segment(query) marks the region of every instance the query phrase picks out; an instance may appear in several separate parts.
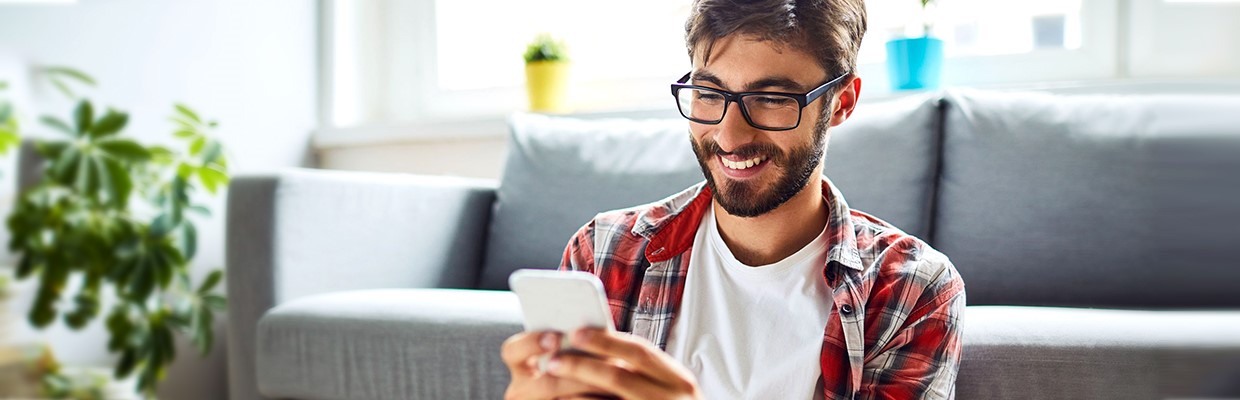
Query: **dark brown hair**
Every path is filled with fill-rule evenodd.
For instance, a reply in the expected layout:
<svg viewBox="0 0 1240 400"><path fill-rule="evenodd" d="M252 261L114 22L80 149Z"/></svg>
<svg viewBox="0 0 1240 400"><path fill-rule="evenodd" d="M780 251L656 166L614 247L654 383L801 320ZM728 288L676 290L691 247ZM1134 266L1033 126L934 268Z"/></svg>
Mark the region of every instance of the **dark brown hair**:
<svg viewBox="0 0 1240 400"><path fill-rule="evenodd" d="M703 51L703 60L707 59L715 41L733 34L749 35L808 53L827 71L828 79L855 70L858 50L866 30L866 12L863 0L696 0L686 25L686 43L691 60L695 49Z"/></svg>

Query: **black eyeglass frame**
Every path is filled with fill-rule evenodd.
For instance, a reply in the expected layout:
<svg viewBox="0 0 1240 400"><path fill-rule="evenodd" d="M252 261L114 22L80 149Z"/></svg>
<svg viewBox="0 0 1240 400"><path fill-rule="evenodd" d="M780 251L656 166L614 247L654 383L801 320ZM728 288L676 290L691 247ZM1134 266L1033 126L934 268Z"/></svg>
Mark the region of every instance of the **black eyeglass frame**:
<svg viewBox="0 0 1240 400"><path fill-rule="evenodd" d="M799 126L804 108L827 92L829 88L838 83L844 78L851 75L851 72L847 72L831 80L804 94L780 92L760 91L743 92L735 93L720 89L685 83L690 79L692 72L687 73L675 83L671 84L671 92L677 103L678 112L685 118L691 121L704 124L713 125L721 123L726 114L731 102L738 103L743 116L747 123L754 128L770 131L785 131L795 129ZM799 104L798 116L796 124L786 128L774 128L762 126L753 121L745 104L742 100L746 97L754 95L777 95L784 96L794 99ZM680 104L679 93L681 89L692 89L703 90L719 94L724 97L723 111L718 119L710 120L695 118L686 115Z"/></svg>

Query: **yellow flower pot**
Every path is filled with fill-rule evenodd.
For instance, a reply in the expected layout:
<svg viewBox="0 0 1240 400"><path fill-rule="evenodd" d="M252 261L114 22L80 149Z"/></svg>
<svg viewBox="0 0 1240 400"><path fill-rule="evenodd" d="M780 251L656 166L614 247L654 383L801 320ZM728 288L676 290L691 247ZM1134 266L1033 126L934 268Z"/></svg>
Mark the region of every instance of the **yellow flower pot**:
<svg viewBox="0 0 1240 400"><path fill-rule="evenodd" d="M567 83L569 63L562 61L534 61L526 64L526 83L529 100L529 110L533 112L558 113L565 113L570 111L567 99Z"/></svg>

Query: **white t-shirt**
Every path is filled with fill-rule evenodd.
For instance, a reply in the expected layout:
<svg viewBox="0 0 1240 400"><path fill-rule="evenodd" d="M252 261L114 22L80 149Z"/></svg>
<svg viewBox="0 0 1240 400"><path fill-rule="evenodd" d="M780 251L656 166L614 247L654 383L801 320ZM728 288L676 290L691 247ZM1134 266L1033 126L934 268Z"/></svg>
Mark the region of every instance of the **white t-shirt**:
<svg viewBox="0 0 1240 400"><path fill-rule="evenodd" d="M738 261L721 238L712 206L703 218L694 241L682 302L667 343L667 352L691 370L697 378L702 391L708 399L817 399L822 397L820 354L825 327L831 311L831 293L822 276L827 254L825 229L816 239L790 256L773 264L754 267L745 265Z"/></svg>

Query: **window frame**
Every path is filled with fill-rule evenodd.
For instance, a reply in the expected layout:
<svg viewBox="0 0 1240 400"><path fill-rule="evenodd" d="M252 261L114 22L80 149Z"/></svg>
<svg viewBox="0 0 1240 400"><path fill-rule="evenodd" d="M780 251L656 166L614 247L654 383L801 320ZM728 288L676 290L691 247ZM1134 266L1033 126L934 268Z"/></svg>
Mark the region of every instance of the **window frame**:
<svg viewBox="0 0 1240 400"><path fill-rule="evenodd" d="M324 94L320 106L320 126L332 135L346 134L351 129L390 132L408 126L411 136L446 137L433 132L416 132L427 126L443 126L455 121L496 121L525 106L525 90L523 86L485 89L441 90L438 84L436 0L375 0L360 2L345 0L320 0L320 88ZM954 57L945 60L942 86L1015 86L1045 83L1122 78L1123 12L1120 0L1082 0L1081 21L1081 45L1078 49L1041 49L1022 54ZM666 87L684 72L682 68L662 77L633 78L575 83L576 113L593 114L626 113L677 114L675 105L666 94ZM884 62L859 64L856 73L864 80L862 99L897 97L905 94L891 91ZM366 44L342 50L342 39ZM609 93L606 99L579 95L583 93ZM865 40L887 40L872 31ZM353 30L355 36L341 35L346 30ZM370 23L356 30L362 19Z"/></svg>

